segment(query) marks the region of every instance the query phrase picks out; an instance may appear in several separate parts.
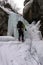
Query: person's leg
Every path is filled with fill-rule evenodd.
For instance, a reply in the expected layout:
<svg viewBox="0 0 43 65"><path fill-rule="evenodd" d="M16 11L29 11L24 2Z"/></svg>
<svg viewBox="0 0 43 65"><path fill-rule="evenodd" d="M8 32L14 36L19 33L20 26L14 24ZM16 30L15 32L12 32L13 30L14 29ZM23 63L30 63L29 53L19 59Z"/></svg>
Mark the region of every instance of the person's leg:
<svg viewBox="0 0 43 65"><path fill-rule="evenodd" d="M24 42L24 32L22 30L22 42Z"/></svg>
<svg viewBox="0 0 43 65"><path fill-rule="evenodd" d="M18 40L20 41L21 34L19 30L18 32L19 33Z"/></svg>

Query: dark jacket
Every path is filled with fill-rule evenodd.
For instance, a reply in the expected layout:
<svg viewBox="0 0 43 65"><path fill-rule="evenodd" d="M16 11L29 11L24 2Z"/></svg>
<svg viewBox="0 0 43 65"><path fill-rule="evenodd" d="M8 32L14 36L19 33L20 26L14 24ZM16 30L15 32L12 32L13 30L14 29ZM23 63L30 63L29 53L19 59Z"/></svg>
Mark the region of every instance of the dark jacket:
<svg viewBox="0 0 43 65"><path fill-rule="evenodd" d="M23 30L26 29L25 26L22 21L18 21L17 26L18 31L19 29Z"/></svg>

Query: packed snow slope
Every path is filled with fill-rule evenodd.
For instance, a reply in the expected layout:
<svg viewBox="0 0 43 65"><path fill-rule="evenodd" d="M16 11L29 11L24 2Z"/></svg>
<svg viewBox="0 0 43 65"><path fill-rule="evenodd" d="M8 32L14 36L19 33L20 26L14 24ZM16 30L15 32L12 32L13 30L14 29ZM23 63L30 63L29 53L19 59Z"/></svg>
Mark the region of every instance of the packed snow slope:
<svg viewBox="0 0 43 65"><path fill-rule="evenodd" d="M9 40L8 41L6 40L6 41L3 40L3 41L0 42L0 65L32 65L33 64L33 65L40 65L39 59L35 51L35 48L33 53L32 54L30 49L30 42L29 42L30 40L27 39L24 43L18 41L9 41ZM7 37L6 37L7 38ZM10 37L9 38L10 38ZM4 42L3 41L4 41ZM35 56L34 56L35 55Z"/></svg>

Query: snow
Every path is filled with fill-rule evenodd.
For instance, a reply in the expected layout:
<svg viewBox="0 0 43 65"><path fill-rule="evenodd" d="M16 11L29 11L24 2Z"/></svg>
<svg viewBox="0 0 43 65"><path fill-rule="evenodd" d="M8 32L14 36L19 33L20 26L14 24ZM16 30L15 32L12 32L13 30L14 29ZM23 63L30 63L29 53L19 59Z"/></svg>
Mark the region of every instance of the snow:
<svg viewBox="0 0 43 65"><path fill-rule="evenodd" d="M42 39L41 32L39 31L40 23L40 19L37 24L33 23L36 21L32 21L34 22L29 26L28 25L28 29L30 33L32 40L38 40Z"/></svg>
<svg viewBox="0 0 43 65"><path fill-rule="evenodd" d="M1 6L0 4L0 6L6 13L10 15L10 14L14 13L8 8L4 8L4 6Z"/></svg>
<svg viewBox="0 0 43 65"><path fill-rule="evenodd" d="M36 65L40 65L39 60L36 54L37 63L36 60L35 61L33 57L32 56L34 55L31 55L30 50L30 43L28 43L28 40L26 41L24 43L17 41L12 41L8 42L4 41L5 42L0 42L0 64L3 65L33 65L31 64Z"/></svg>
<svg viewBox="0 0 43 65"><path fill-rule="evenodd" d="M15 13L11 13L9 16L8 25L8 33L7 31L8 36L0 36L0 65L43 65L43 51L42 53L43 49L43 40L41 34L40 30L39 32L40 23L40 19L37 24L33 23L35 22L34 20L32 24L28 24L26 20L20 15ZM18 39L18 34L16 26L18 21L20 20L23 21L24 25L25 24L27 31L24 31L25 37L25 41L24 42L20 41L18 41L17 37ZM15 37L12 37L12 33L14 36Z"/></svg>
<svg viewBox="0 0 43 65"><path fill-rule="evenodd" d="M13 37L9 35L9 36L2 36L2 37L0 36L0 65L43 65L43 52L42 52L42 49L43 49L43 40L41 40L42 38L41 38L41 32L39 36L39 25L40 25L40 21L39 20L37 24L34 23L34 22L30 25L25 22L26 23L25 25L26 25L27 31L28 31L28 34L27 34L29 36L29 38L27 37L24 42L21 42L21 41L20 42L16 39L16 37ZM18 22L15 22L15 24ZM15 14L16 16L17 14ZM14 28L12 28L13 30ZM12 22L9 22L12 23ZM11 16L12 16L12 15ZM13 18L13 17L12 17ZM15 18L16 18L16 17ZM21 18L20 18L21 19ZM13 19L12 19L13 20ZM13 24L14 24L14 23ZM11 25L11 24L10 24ZM15 26L15 25L14 25ZM29 25L29 26L28 25ZM10 30L10 29L9 29ZM35 36L34 36L35 35Z"/></svg>
<svg viewBox="0 0 43 65"><path fill-rule="evenodd" d="M5 42L10 41L16 41L14 40L16 39L11 36L0 36L0 41L4 41L2 42L7 41Z"/></svg>
<svg viewBox="0 0 43 65"><path fill-rule="evenodd" d="M36 40L38 41L33 41L32 43L32 47L36 47L35 48L37 51L37 53L39 57L39 59L42 65L43 65L43 40L38 40L40 41Z"/></svg>

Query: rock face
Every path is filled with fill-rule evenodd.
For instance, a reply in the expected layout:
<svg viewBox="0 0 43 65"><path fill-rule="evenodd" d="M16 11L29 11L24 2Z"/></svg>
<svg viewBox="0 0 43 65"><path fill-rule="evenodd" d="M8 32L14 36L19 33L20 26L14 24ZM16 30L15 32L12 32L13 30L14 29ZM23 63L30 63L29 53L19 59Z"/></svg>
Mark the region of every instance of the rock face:
<svg viewBox="0 0 43 65"><path fill-rule="evenodd" d="M15 12L15 11L11 6L9 3L8 3L4 4L5 9L6 8L8 8L12 11Z"/></svg>
<svg viewBox="0 0 43 65"><path fill-rule="evenodd" d="M33 0L33 2L32 2L30 7L28 8L28 12L26 8L26 10L27 12L25 14L23 9L23 15L26 20L30 23L32 23L33 19L34 20L37 22L40 18L40 8L39 4L37 0ZM25 0L24 3L25 7L26 7L26 3L29 2L28 0ZM27 6L29 6L28 4ZM31 2L31 0L30 1Z"/></svg>
<svg viewBox="0 0 43 65"><path fill-rule="evenodd" d="M43 0L38 0L34 0L31 7L30 8L27 13L26 12L25 15L23 11L23 17L30 23L32 23L33 20L37 21L36 22L40 19L41 19L41 23L40 30L42 34L43 37ZM31 1L29 0L25 0L24 3L24 7L25 5L28 1ZM36 1L36 3L34 2Z"/></svg>
<svg viewBox="0 0 43 65"><path fill-rule="evenodd" d="M7 27L8 19L8 15L4 10L0 8L0 36L5 35L7 35Z"/></svg>
<svg viewBox="0 0 43 65"><path fill-rule="evenodd" d="M43 37L43 0L38 0L40 7L40 9L41 21L40 31L41 31Z"/></svg>
<svg viewBox="0 0 43 65"><path fill-rule="evenodd" d="M1 2L0 0L0 7L1 5L0 9L0 36L1 36L5 35L3 36L7 35L8 22L8 16L9 16L7 12L5 12L5 9L4 11L2 7L1 9L2 5L6 10L6 8L12 10L10 11L15 12L12 8L10 4L8 3L3 2L5 1Z"/></svg>
<svg viewBox="0 0 43 65"><path fill-rule="evenodd" d="M31 1L29 0L25 0L24 3L24 7L25 5L28 1Z"/></svg>

